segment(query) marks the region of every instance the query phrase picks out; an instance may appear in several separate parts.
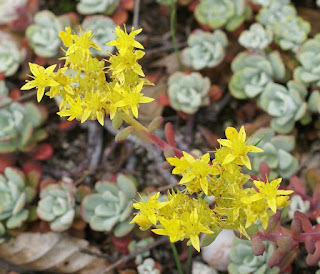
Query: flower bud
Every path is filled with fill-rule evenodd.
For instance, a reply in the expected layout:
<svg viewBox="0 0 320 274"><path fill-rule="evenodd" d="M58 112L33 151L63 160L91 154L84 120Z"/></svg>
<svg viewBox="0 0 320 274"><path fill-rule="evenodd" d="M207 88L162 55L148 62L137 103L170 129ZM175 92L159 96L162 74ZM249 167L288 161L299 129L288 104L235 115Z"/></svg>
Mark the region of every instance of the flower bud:
<svg viewBox="0 0 320 274"><path fill-rule="evenodd" d="M150 133L155 131L156 130L160 127L164 120L165 119L161 116L157 116L159 117L154 118L151 122L148 127L148 130Z"/></svg>
<svg viewBox="0 0 320 274"><path fill-rule="evenodd" d="M125 140L129 135L135 131L135 129L131 126L129 126L125 128L118 133L117 134L115 137L116 142L120 142Z"/></svg>

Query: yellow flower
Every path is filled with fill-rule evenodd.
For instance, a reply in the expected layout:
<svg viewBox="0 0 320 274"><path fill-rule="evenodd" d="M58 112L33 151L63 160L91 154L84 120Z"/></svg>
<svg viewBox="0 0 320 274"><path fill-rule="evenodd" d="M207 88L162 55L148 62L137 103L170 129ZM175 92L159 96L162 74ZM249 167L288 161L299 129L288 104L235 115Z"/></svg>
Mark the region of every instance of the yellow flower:
<svg viewBox="0 0 320 274"><path fill-rule="evenodd" d="M175 242L183 239L184 237L183 230L181 230L181 222L178 217L174 214L171 219L161 218L159 218L160 223L163 228L152 229L152 233L153 232L159 235L164 235L169 236L169 238L171 242Z"/></svg>
<svg viewBox="0 0 320 274"><path fill-rule="evenodd" d="M38 102L40 102L44 94L46 86L57 86L60 84L54 80L54 72L53 72L56 66L56 65L49 66L49 67L45 69L41 66L37 65L38 64L29 63L29 66L31 71L33 75L29 75L30 77L34 79L35 80L27 80L27 82L23 87L22 85L21 90L26 90L31 89L35 87L37 88L37 98Z"/></svg>
<svg viewBox="0 0 320 274"><path fill-rule="evenodd" d="M196 159L186 152L182 151L184 156L179 159L175 157L170 157L166 159L172 166L176 166L174 170L173 169L173 174L181 173L182 177L179 183L185 185L186 185L188 192L191 194L195 192L199 192L201 189L208 196L208 191L209 181L211 180L211 176L219 174L219 171L212 165L210 165L210 158L209 153L204 154L201 158Z"/></svg>
<svg viewBox="0 0 320 274"><path fill-rule="evenodd" d="M71 116L67 119L70 121L74 119L80 120L83 114L83 109L81 105L81 100L79 95L76 100L73 100L71 97L67 95L67 102L69 106L69 109L64 109L56 113L62 117L67 116Z"/></svg>
<svg viewBox="0 0 320 274"><path fill-rule="evenodd" d="M225 165L234 161L235 161L235 163L240 165L244 165L249 169L251 170L251 164L249 158L247 154L250 152L263 152L263 150L259 148L252 145L247 145L248 139L246 142L246 134L244 129L244 125L240 129L239 134L236 129L232 127L227 127L226 131L225 132L227 139L227 140L223 139L219 139L218 142L223 146L230 148L230 152L226 157L221 165Z"/></svg>
<svg viewBox="0 0 320 274"><path fill-rule="evenodd" d="M127 50L132 51L134 47L141 49L145 49L144 48L139 42L135 41L135 36L140 33L143 29L134 30L133 26L129 35L124 25L124 31L118 26L115 31L116 36L117 36L116 40L106 43L106 45L115 46L116 46L120 54L120 55L124 55L127 51Z"/></svg>
<svg viewBox="0 0 320 274"><path fill-rule="evenodd" d="M247 203L250 203L261 200L267 203L270 209L275 213L276 213L277 204L283 204L283 196L281 195L288 195L294 192L291 190L278 190L279 187L282 180L282 178L275 179L270 182L269 182L267 177L267 181L265 184L264 182L255 180L254 184L257 188L260 191L249 197L243 198L242 200Z"/></svg>

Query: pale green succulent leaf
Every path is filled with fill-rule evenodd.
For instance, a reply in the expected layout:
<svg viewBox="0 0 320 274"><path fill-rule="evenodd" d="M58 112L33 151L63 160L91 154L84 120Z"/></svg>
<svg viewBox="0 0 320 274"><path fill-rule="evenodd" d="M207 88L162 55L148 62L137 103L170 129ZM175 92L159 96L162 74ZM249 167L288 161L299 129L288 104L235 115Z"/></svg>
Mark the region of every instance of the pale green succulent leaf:
<svg viewBox="0 0 320 274"><path fill-rule="evenodd" d="M23 222L27 220L29 214L28 210L24 209L22 209L18 214L14 215L13 215L6 221L6 225L8 229L11 229L19 227L23 224Z"/></svg>

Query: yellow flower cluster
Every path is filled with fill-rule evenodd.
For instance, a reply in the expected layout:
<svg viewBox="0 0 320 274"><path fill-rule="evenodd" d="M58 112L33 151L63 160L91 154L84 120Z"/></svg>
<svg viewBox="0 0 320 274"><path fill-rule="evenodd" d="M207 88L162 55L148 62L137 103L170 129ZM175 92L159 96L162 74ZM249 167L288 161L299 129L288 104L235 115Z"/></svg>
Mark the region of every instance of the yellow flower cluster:
<svg viewBox="0 0 320 274"><path fill-rule="evenodd" d="M25 90L33 88L37 88L37 98L39 102L45 93L51 98L61 96L58 115L63 116L69 116L68 120L78 119L82 122L97 119L102 126L104 123L104 116L109 115L112 120L118 113L122 111L131 116L138 117L138 112L139 104L151 102L153 99L142 95L141 91L144 85L153 85L145 78L141 66L136 62L144 56L143 47L139 42L135 41L135 36L140 33L142 29L136 30L133 28L129 35L125 28L123 32L120 27L116 28L115 32L117 39L106 44L117 46L118 54L110 56L108 70L105 69L105 62L91 56L90 48L101 50L92 40L93 36L90 31L84 32L79 36L72 32L70 27L66 27L65 32L62 31L58 34L66 48L64 57L65 63L63 67L59 67L55 73L56 65L52 65L46 69L36 64L31 63L29 64L33 80L28 81L21 89ZM106 73L110 73L111 81L106 81ZM46 93L45 92L45 88L50 88Z"/></svg>
<svg viewBox="0 0 320 274"><path fill-rule="evenodd" d="M263 152L260 148L247 144L246 134L243 126L238 133L235 128L229 127L225 131L227 139L218 140L221 146L215 153L215 158L211 160L208 152L201 157L195 158L184 151L182 158L170 157L166 159L174 168L172 174L181 174L182 178L179 183L187 187L185 191L168 193L168 201L164 202L158 201L159 193L151 197L146 201L136 202L133 206L140 211L132 221L138 224L143 231L153 226L157 227L151 231L161 235L169 235L171 243L185 238L190 239L188 243L193 245L195 249L200 250L199 233L211 234L224 228L236 230L250 239L247 230L250 226L261 224L266 229L270 216L276 213L277 207L287 206L288 196L292 191L278 189L281 182L281 177L270 182L254 181L255 188L245 188L244 186L249 180L251 176L241 173L242 166L252 169L248 156L248 152ZM202 199L205 195L214 196L214 205L210 208L207 202ZM194 193L198 194L197 199L189 197Z"/></svg>

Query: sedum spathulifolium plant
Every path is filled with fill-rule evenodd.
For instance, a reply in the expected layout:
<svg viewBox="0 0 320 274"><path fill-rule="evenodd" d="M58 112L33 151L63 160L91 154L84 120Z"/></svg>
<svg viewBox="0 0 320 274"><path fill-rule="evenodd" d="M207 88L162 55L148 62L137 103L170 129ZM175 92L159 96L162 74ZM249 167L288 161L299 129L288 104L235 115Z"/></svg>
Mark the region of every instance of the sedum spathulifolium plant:
<svg viewBox="0 0 320 274"><path fill-rule="evenodd" d="M14 75L17 71L20 65L23 61L25 57L25 51L19 47L16 40L8 33L4 31L0 30L0 73L4 73L5 76L10 76Z"/></svg>
<svg viewBox="0 0 320 274"><path fill-rule="evenodd" d="M320 88L320 34L317 34L314 39L310 39L306 41L298 51L297 50L296 56L301 65L294 69L294 79L299 82L305 85L306 87L313 86Z"/></svg>
<svg viewBox="0 0 320 274"><path fill-rule="evenodd" d="M63 26L56 15L48 10L44 10L37 13L34 17L34 23L27 28L26 32L26 36L31 47L37 55L42 57L49 58L55 57L58 53L61 46L61 42L58 36L59 32L63 30Z"/></svg>
<svg viewBox="0 0 320 274"><path fill-rule="evenodd" d="M177 111L181 111L190 114L195 114L201 106L209 105L209 92L211 84L209 77L203 77L199 72L194 72L189 74L185 74L181 72L176 72L169 77L168 82L168 94L170 102L171 107Z"/></svg>
<svg viewBox="0 0 320 274"><path fill-rule="evenodd" d="M307 91L303 85L298 82L294 81L290 81L287 83L287 87L274 83L269 83L260 97L259 104L263 110L264 110L269 114L274 117L270 123L271 128L277 132L285 134L291 132L294 127L296 121L300 120L306 114L307 108L307 104L304 100L307 95Z"/></svg>
<svg viewBox="0 0 320 274"><path fill-rule="evenodd" d="M246 0L200 0L200 2L197 6L195 10L195 16L198 21L202 24L207 25L213 29L224 27L228 31L232 31L238 28L251 14L251 10Z"/></svg>
<svg viewBox="0 0 320 274"><path fill-rule="evenodd" d="M70 27L66 27L65 32L60 31L59 36L67 49L65 51L65 62L64 66L56 69L56 65L52 65L47 68L31 63L29 64L33 80L28 81L21 89L25 90L37 87L37 100L40 102L44 94L51 98L61 96L60 109L58 113L61 116L67 116L69 120L77 119L83 123L87 120L98 120L101 125L103 125L105 116L110 115L111 120L119 115L124 114L128 117L138 117L138 109L140 103L147 103L153 101L153 98L145 97L141 92L143 86L152 84L145 78L141 66L136 62L144 56L143 46L138 42L134 40L135 36L143 29L136 30L132 29L130 34L117 27L115 32L117 39L106 44L110 46L116 46L118 50L118 54L110 56L109 61L108 71L105 71L105 63L92 56L90 49L102 50L99 46L92 41L94 36L90 30L79 35L73 34ZM111 73L111 81L107 82L105 73ZM45 88L49 89L45 94Z"/></svg>
<svg viewBox="0 0 320 274"><path fill-rule="evenodd" d="M0 174L0 237L1 239L1 234L4 235L6 229L14 229L22 226L23 223L28 219L30 212L28 207L32 201L36 194L36 188L37 184L36 180L32 180L31 177L26 177L22 171L9 167L4 169L4 174Z"/></svg>
<svg viewBox="0 0 320 274"><path fill-rule="evenodd" d="M26 0L0 0L0 25L4 25L9 23L12 21L17 20L26 9L26 6L28 1Z"/></svg>
<svg viewBox="0 0 320 274"><path fill-rule="evenodd" d="M6 153L13 152L18 150L23 151L27 151L31 148L38 142L46 138L47 134L41 127L45 120L46 120L47 114L43 109L34 104L29 102L24 104L13 102L11 98L7 97L0 97L0 105L8 105L0 109L0 125L1 129L0 134L0 153Z"/></svg>
<svg viewBox="0 0 320 274"><path fill-rule="evenodd" d="M293 191L277 189L281 182L281 177L270 182L254 181L255 188L243 188L251 176L241 173L242 166L252 169L248 154L250 152L263 152L260 148L247 144L246 134L243 126L239 132L234 128L230 127L226 129L226 139L218 139L221 147L215 151L215 160L210 160L209 152L198 158L184 152L182 158L170 157L166 159L174 168L172 174L181 174L182 178L179 183L186 187L184 191L174 190L168 192L168 201L158 201L159 192L146 200L141 197L141 201L134 203L133 207L139 210L132 222L138 224L142 230L146 230L153 226L152 232L161 235L167 235L172 243L185 239L189 239L187 244L193 246L196 250L200 251L199 233L204 233L216 237L221 229L233 229L250 238L247 231L250 226L261 223L264 228L268 226L269 217L276 213L277 207L283 207L287 204L288 196ZM210 208L208 203L202 198L206 195L215 196L214 208Z"/></svg>
<svg viewBox="0 0 320 274"><path fill-rule="evenodd" d="M231 274L263 274L261 273L268 274L277 274L281 271L278 267L268 268L268 261L275 250L275 248L271 242L264 242L265 248L264 253L260 256L256 256L253 254L251 242L246 240L235 238L233 244L230 255L231 262L228 267L228 272Z"/></svg>
<svg viewBox="0 0 320 274"><path fill-rule="evenodd" d="M203 31L199 29L197 29L190 34L188 38L188 47L182 51L182 60L186 65L191 67L196 70L200 70L204 68L212 68L220 64L223 60L225 56L225 49L228 43L227 35L221 30L217 30L212 33Z"/></svg>
<svg viewBox="0 0 320 274"><path fill-rule="evenodd" d="M37 214L39 218L50 223L50 229L53 231L58 231L60 232L66 230L71 227L72 224L75 217L76 209L76 189L72 183L62 181L58 184L50 184L41 191L40 196L40 200L37 207Z"/></svg>
<svg viewBox="0 0 320 274"><path fill-rule="evenodd" d="M100 13L108 15L112 14L118 6L120 2L119 0L93 0L95 1L89 0L80 0L76 7L78 12L81 14L86 15Z"/></svg>
<svg viewBox="0 0 320 274"><path fill-rule="evenodd" d="M238 40L241 45L246 48L255 51L262 51L270 45L273 40L273 35L271 31L267 29L265 29L262 25L258 23L255 23L250 26L249 30L246 30L241 33Z"/></svg>
<svg viewBox="0 0 320 274"><path fill-rule="evenodd" d="M285 77L285 67L279 52L274 51L266 55L244 52L239 53L233 61L231 65L231 68L234 74L232 76L229 83L229 89L232 95L236 98L241 99L252 98L256 97L262 93L270 82L271 84L275 79L280 80Z"/></svg>
<svg viewBox="0 0 320 274"><path fill-rule="evenodd" d="M279 177L283 178L288 179L294 174L298 167L298 160L291 154L295 147L295 139L293 135L276 135L274 131L270 128L262 128L255 133L250 140L250 144L258 143L257 146L264 150L262 153L254 154L250 154L250 159L252 163L252 170L248 170L248 173L253 174L257 176L260 174L259 169L261 163L266 162L270 170L269 178L272 179Z"/></svg>
<svg viewBox="0 0 320 274"><path fill-rule="evenodd" d="M86 30L90 30L94 33L93 42L98 45L101 49L102 50L99 50L92 48L89 50L91 51L93 56L107 56L114 51L114 47L105 44L115 39L114 30L115 26L111 18L106 16L100 15L93 15L95 16L90 16L85 18L85 19L82 23L82 29Z"/></svg>
<svg viewBox="0 0 320 274"><path fill-rule="evenodd" d="M127 235L134 227L134 225L129 223L132 219L132 213L133 209L132 206L133 200L136 196L136 186L133 178L119 173L117 177L116 183L103 181L95 183L95 193L85 196L81 205L81 213L84 220L89 223L92 229L98 231L113 231L116 237L121 237Z"/></svg>

